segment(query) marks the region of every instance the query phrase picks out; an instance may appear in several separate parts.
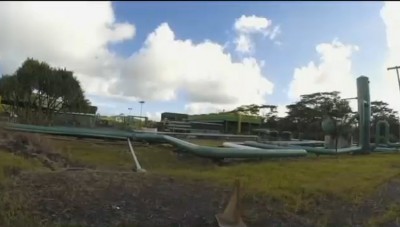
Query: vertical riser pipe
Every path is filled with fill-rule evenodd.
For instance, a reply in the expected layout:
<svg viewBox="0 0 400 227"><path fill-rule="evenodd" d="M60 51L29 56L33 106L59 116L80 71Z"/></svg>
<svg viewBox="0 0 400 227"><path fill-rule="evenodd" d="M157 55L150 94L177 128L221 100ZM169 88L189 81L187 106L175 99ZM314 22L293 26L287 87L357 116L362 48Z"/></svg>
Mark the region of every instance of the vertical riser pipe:
<svg viewBox="0 0 400 227"><path fill-rule="evenodd" d="M370 123L371 113L370 100L369 85L369 81L368 77L362 76L361 76L357 78L357 88L358 102L359 124L359 138L361 149L360 153L369 153L370 151Z"/></svg>

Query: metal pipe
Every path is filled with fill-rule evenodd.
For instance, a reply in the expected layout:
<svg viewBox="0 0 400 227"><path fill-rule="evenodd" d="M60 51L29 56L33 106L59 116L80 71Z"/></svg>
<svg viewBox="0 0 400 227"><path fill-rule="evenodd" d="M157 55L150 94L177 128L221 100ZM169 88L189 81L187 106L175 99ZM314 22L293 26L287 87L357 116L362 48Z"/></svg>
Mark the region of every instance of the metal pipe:
<svg viewBox="0 0 400 227"><path fill-rule="evenodd" d="M135 163L137 173L138 172L146 172L145 169L142 168L135 154L133 147L131 143L130 138L127 138L128 144L132 155Z"/></svg>
<svg viewBox="0 0 400 227"><path fill-rule="evenodd" d="M388 71L392 70L396 70L397 77L398 81L399 89L400 92L400 77L399 72L400 66L393 66L395 67L391 67L387 68ZM399 118L399 143L400 141L400 116Z"/></svg>
<svg viewBox="0 0 400 227"><path fill-rule="evenodd" d="M370 118L371 113L370 100L369 85L369 81L368 77L364 76L357 77L357 92L358 102L359 124L359 139L361 150L357 151L359 153L368 153L370 150Z"/></svg>
<svg viewBox="0 0 400 227"><path fill-rule="evenodd" d="M132 133L121 131L110 131L91 129L60 127L35 126L31 125L14 124L10 123L4 128L11 130L40 133L68 136L97 138L110 139L108 138L117 139L124 138L125 141L127 138L152 142L166 142L176 146L185 152L193 154L197 156L208 158L268 158L291 157L307 156L307 152L303 149L277 149L273 150L245 148L247 149L229 148L222 148L201 146L169 136L150 133ZM136 166L141 170L140 164ZM134 151L132 154L135 160ZM135 165L140 162L136 163L137 159L136 157ZM132 147L131 151L133 151Z"/></svg>
<svg viewBox="0 0 400 227"><path fill-rule="evenodd" d="M341 149L329 149L313 147L299 146L295 146L289 145L284 147L284 146L265 144L252 141L247 141L243 144L248 145L254 147L268 149L303 149L307 151L308 153L312 153L320 155L331 155L347 153L359 152L361 149L361 147L339 148Z"/></svg>
<svg viewBox="0 0 400 227"><path fill-rule="evenodd" d="M246 149L260 149L258 148L246 146L240 144L229 142L224 142L222 145L225 147L233 148Z"/></svg>

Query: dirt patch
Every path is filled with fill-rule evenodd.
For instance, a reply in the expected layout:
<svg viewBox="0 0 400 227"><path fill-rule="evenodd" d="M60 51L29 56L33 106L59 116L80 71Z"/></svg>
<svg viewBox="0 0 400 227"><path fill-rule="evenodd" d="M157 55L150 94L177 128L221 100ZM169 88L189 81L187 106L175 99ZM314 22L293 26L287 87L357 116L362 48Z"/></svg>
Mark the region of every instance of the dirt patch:
<svg viewBox="0 0 400 227"><path fill-rule="evenodd" d="M73 225L102 227L103 226L170 227L184 226L189 227L213 227L218 226L213 215L222 212L230 196L232 189L219 187L198 181L179 181L174 178L151 175L152 174L119 173L86 171L82 172L63 172L27 174L22 174L7 188L9 198L16 197L23 198L25 209L30 210L32 215L40 219L40 222L59 223ZM245 211L244 216L245 221L251 226L288 226L307 226L300 218L282 213L275 212L261 202L255 203L251 198L246 198L243 205ZM263 215L256 215L257 211Z"/></svg>
<svg viewBox="0 0 400 227"><path fill-rule="evenodd" d="M104 226L167 227L183 226L188 227L217 227L214 215L223 211L226 204L231 194L232 188L221 187L200 181L191 181L156 175L148 173L112 172L84 170L86 171L77 171L20 173L1 193L5 199L2 205L2 212L8 213L12 207L20 207L18 212L27 213L36 218L40 223L53 225L57 224L100 227ZM346 203L335 198L325 197L311 210L288 213L281 201L276 201L266 197L246 196L242 201L243 217L248 226L258 227L273 226L368 226L370 219L385 213L393 202L400 202L399 180L393 180L383 186L373 195L358 205ZM398 226L395 219L378 226ZM17 197L24 205L13 204ZM5 224L0 222L0 226L13 226Z"/></svg>
<svg viewBox="0 0 400 227"><path fill-rule="evenodd" d="M364 201L353 211L353 215L356 219L365 221L358 221L359 226L364 226L368 224L367 220L368 221L376 221L383 216L392 209L393 205L400 207L400 178L396 177L386 183L382 186L372 195ZM400 226L399 222L399 218L400 212L397 210L397 218L394 218L386 220L379 220L379 226Z"/></svg>
<svg viewBox="0 0 400 227"><path fill-rule="evenodd" d="M57 150L48 139L36 134L13 133L2 131L0 133L0 148L7 151L26 158L31 158L39 160L44 166L52 170L54 170L60 167L83 167L84 165L70 160L57 151Z"/></svg>

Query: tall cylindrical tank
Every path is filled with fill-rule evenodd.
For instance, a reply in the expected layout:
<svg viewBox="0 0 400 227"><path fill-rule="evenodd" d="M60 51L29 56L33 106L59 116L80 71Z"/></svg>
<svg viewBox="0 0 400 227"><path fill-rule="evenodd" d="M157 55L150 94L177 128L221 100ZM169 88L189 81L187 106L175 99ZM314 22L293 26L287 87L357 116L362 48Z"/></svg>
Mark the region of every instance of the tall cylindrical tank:
<svg viewBox="0 0 400 227"><path fill-rule="evenodd" d="M361 76L357 78L357 88L358 102L359 124L359 141L361 148L361 153L369 153L370 151L370 121L371 113L370 100L369 85L369 81L368 77L364 76Z"/></svg>
<svg viewBox="0 0 400 227"><path fill-rule="evenodd" d="M375 139L375 143L378 144L388 144L389 142L389 123L385 120L381 120L377 122L376 126Z"/></svg>
<svg viewBox="0 0 400 227"><path fill-rule="evenodd" d="M335 120L331 117L325 117L321 123L321 125L322 129L325 134L330 135L334 134L336 131L336 124Z"/></svg>

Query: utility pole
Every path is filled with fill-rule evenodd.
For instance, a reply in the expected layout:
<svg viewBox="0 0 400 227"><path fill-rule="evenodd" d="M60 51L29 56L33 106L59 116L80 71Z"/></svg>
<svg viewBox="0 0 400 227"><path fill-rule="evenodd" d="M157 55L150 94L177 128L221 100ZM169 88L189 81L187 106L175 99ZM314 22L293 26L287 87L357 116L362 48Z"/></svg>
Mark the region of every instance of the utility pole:
<svg viewBox="0 0 400 227"><path fill-rule="evenodd" d="M396 70L398 82L399 88L399 92L400 90L400 77L399 72L400 66L393 66L395 67L391 67L387 68L388 71L392 70ZM400 115L399 117L399 142L400 140Z"/></svg>
<svg viewBox="0 0 400 227"><path fill-rule="evenodd" d="M398 82L399 88L400 90L400 77L399 72L400 66L393 66L395 67L391 67L387 68L388 71L392 70L396 70Z"/></svg>
<svg viewBox="0 0 400 227"><path fill-rule="evenodd" d="M142 117L142 107L145 102L146 101L139 101L140 105L140 117Z"/></svg>
<svg viewBox="0 0 400 227"><path fill-rule="evenodd" d="M140 125L138 126L142 127L142 118L141 120L142 114L142 107L145 102L146 101L141 100L143 101L139 101L140 105L140 123L139 121Z"/></svg>

